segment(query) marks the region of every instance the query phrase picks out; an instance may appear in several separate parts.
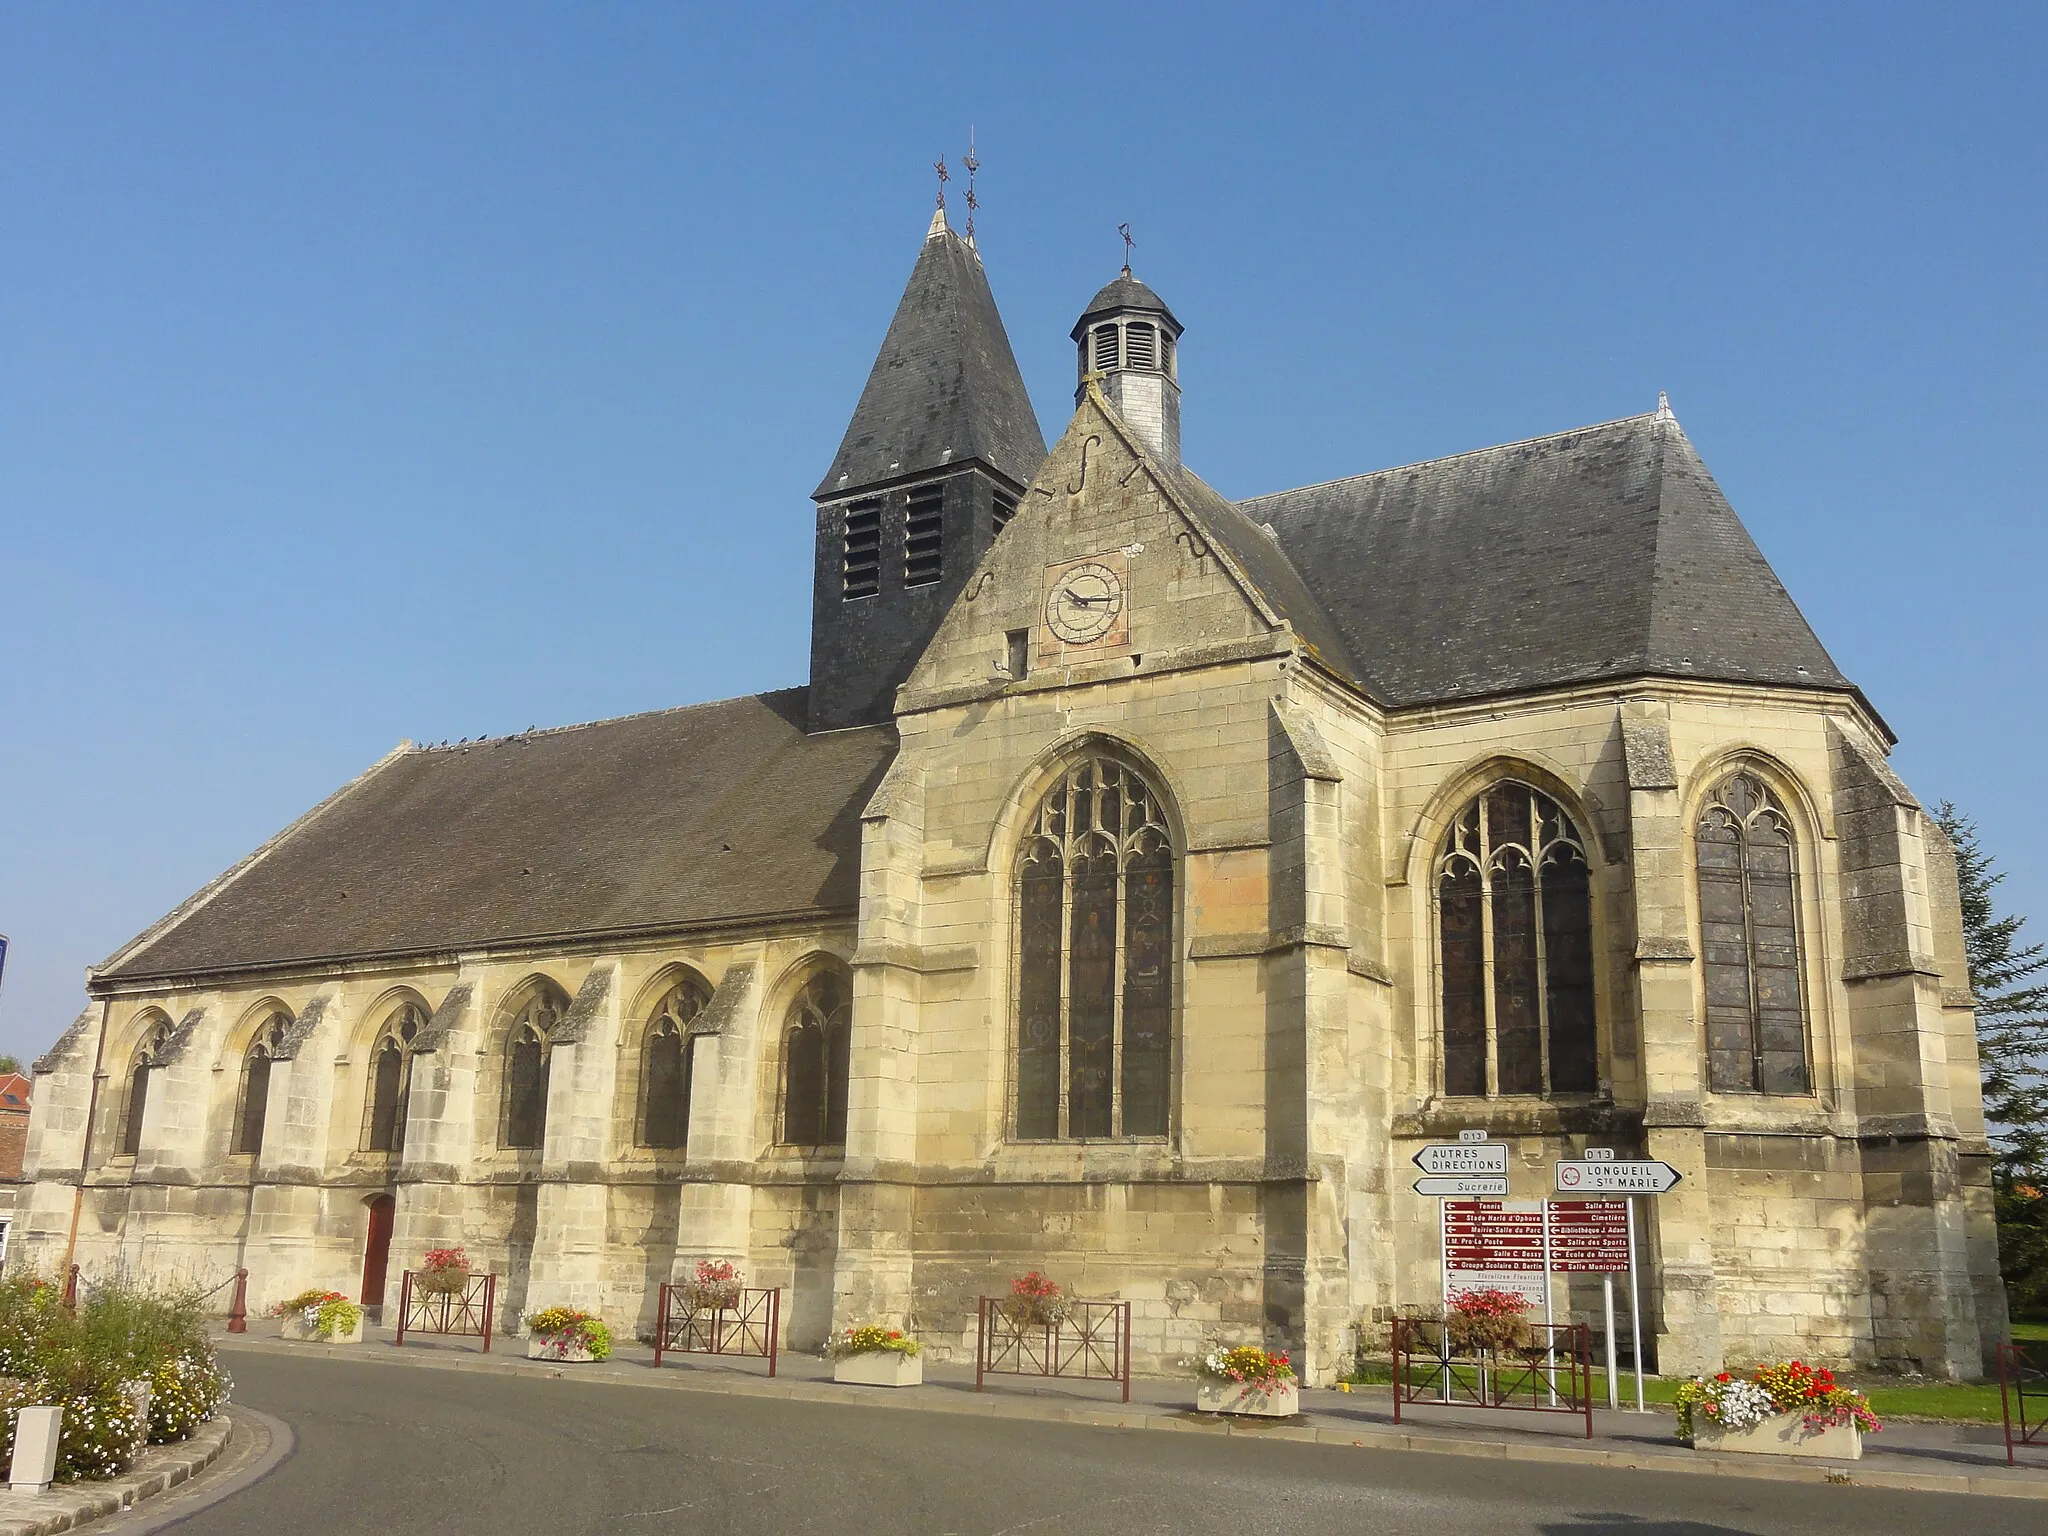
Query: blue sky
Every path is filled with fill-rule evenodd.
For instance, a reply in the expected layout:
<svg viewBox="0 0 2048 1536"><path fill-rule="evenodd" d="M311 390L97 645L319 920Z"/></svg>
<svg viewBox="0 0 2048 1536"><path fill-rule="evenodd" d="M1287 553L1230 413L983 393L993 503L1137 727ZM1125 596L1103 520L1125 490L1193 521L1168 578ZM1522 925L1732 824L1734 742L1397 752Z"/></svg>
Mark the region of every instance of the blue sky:
<svg viewBox="0 0 2048 1536"><path fill-rule="evenodd" d="M2048 821L2043 794L2044 358L2048 358L2048 9L2028 7L1194 7L685 8L579 5L8 5L0 11L0 928L15 940L0 1002L0 1050L39 1051L80 1006L83 969L392 747L657 708L800 682L806 674L811 489L837 444L929 216L933 158L980 145L983 254L1049 437L1070 409L1069 325L1136 229L1136 266L1184 319L1185 453L1226 494L1247 495L1644 411L1662 390L1830 650L1903 738L1894 760L1923 798L1960 801L2011 874L2005 899L2048 938Z"/></svg>

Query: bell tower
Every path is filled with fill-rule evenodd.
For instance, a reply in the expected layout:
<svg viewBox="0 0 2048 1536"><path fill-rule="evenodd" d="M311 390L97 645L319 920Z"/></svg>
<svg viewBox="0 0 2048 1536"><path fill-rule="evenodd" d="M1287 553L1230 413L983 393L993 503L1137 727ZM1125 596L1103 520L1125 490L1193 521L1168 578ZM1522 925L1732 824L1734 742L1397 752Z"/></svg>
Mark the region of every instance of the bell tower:
<svg viewBox="0 0 2048 1536"><path fill-rule="evenodd" d="M990 544L1008 521L1047 451L975 245L950 231L942 204L933 217L909 280L838 452L812 498L817 505L809 729L814 732L889 720L895 693Z"/></svg>
<svg viewBox="0 0 2048 1536"><path fill-rule="evenodd" d="M1178 468L1181 459L1180 392L1177 370L1182 326L1159 297L1124 265L1119 277L1096 293L1070 334L1078 348L1077 406L1091 373L1100 377L1103 393L1124 421L1164 463Z"/></svg>

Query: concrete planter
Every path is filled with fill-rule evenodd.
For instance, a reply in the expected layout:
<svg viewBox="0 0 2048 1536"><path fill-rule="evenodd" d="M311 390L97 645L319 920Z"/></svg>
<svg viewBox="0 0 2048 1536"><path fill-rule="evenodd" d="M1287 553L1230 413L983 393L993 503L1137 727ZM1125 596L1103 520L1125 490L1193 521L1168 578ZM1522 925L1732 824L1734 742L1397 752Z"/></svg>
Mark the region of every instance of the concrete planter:
<svg viewBox="0 0 2048 1536"><path fill-rule="evenodd" d="M592 1363L596 1358L585 1345L568 1335L528 1335L526 1354L529 1359L568 1363Z"/></svg>
<svg viewBox="0 0 2048 1536"><path fill-rule="evenodd" d="M1748 1429L1731 1431L1711 1423L1695 1412L1693 1449L1703 1452L1719 1452L1856 1460L1862 1457L1862 1432L1854 1423L1809 1429L1800 1414L1777 1414Z"/></svg>
<svg viewBox="0 0 2048 1536"><path fill-rule="evenodd" d="M887 1387L906 1387L920 1385L923 1381L922 1355L909 1355L891 1350L877 1350L835 1358L833 1378L835 1382Z"/></svg>
<svg viewBox="0 0 2048 1536"><path fill-rule="evenodd" d="M1290 1417L1300 1412L1298 1381L1286 1381L1269 1394L1249 1385L1206 1377L1198 1378L1196 1407L1200 1412L1268 1417Z"/></svg>
<svg viewBox="0 0 2048 1536"><path fill-rule="evenodd" d="M353 1344L362 1342L364 1335L364 1321L360 1313L353 1329L345 1333L322 1334L317 1327L306 1324L303 1314L295 1313L281 1319L280 1337L290 1341L339 1344Z"/></svg>

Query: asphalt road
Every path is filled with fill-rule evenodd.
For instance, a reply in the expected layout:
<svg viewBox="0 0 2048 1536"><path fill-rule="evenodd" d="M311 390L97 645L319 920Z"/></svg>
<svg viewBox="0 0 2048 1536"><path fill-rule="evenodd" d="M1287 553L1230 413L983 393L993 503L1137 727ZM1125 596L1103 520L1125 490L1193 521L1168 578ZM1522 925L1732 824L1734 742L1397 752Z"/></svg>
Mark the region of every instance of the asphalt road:
<svg viewBox="0 0 2048 1536"><path fill-rule="evenodd" d="M1068 1536L1392 1532L1455 1536L1904 1536L2041 1536L2045 1507L2038 1502L1558 1466L792 1402L715 1394L236 1353L237 1400L291 1424L298 1449L263 1480L173 1527L192 1536L398 1536L519 1536L531 1532L661 1533L1011 1536L1023 1532Z"/></svg>

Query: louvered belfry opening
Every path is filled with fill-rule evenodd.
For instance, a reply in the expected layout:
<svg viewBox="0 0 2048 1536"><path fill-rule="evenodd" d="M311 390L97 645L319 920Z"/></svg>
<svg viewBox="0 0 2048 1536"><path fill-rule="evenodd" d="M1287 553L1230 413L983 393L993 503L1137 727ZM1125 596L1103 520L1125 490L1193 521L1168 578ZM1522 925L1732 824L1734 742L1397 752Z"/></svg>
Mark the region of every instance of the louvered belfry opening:
<svg viewBox="0 0 2048 1536"><path fill-rule="evenodd" d="M1165 1137L1170 1117L1175 949L1176 854L1158 795L1133 768L1110 757L1091 757L1072 767L1042 799L1020 848L1017 879L1018 955L1015 1134L1021 1140Z"/></svg>
<svg viewBox="0 0 2048 1536"><path fill-rule="evenodd" d="M943 544L945 487L942 482L912 488L906 495L904 534L904 584L908 587L928 585L939 581L943 573Z"/></svg>
<svg viewBox="0 0 2048 1536"><path fill-rule="evenodd" d="M1805 1095L1811 1086L1804 1016L1796 886L1796 845L1791 822L1780 799L1753 773L1739 772L1719 783L1699 816L1696 841L1710 1088L1720 1092Z"/></svg>
<svg viewBox="0 0 2048 1536"><path fill-rule="evenodd" d="M1149 370L1158 368L1158 363L1155 328L1148 322L1131 322L1126 326L1125 335L1126 365L1131 368Z"/></svg>
<svg viewBox="0 0 2048 1536"><path fill-rule="evenodd" d="M1569 817L1549 796L1512 780L1496 785L1467 804L1454 821L1438 857L1436 878L1441 982L1443 1092L1450 1097L1481 1097L1595 1092L1599 1084L1593 976L1590 882L1583 838Z"/></svg>
<svg viewBox="0 0 2048 1536"><path fill-rule="evenodd" d="M875 596L880 590L880 548L882 503L878 497L848 503L843 514L842 596L846 600Z"/></svg>
<svg viewBox="0 0 2048 1536"><path fill-rule="evenodd" d="M1018 506L1018 496L997 488L992 493L992 535L999 535L1014 517Z"/></svg>
<svg viewBox="0 0 2048 1536"><path fill-rule="evenodd" d="M1092 333L1092 365L1094 369L1105 372L1116 369L1122 365L1118 326L1112 323L1095 326Z"/></svg>

